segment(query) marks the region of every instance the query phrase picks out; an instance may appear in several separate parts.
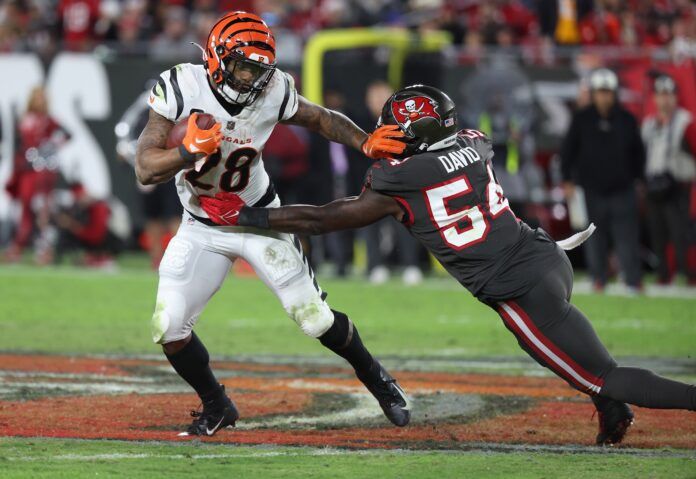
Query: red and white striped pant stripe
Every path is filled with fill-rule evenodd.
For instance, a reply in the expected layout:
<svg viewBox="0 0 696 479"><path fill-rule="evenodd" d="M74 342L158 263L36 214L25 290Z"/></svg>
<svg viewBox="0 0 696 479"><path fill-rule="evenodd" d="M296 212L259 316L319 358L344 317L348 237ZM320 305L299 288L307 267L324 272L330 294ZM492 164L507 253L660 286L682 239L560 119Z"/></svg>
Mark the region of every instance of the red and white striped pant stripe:
<svg viewBox="0 0 696 479"><path fill-rule="evenodd" d="M552 369L559 375L582 390L590 394L599 394L603 385L603 380L590 373L580 366L539 331L537 327L522 308L514 301L499 302L498 312L505 322L527 346L531 349Z"/></svg>

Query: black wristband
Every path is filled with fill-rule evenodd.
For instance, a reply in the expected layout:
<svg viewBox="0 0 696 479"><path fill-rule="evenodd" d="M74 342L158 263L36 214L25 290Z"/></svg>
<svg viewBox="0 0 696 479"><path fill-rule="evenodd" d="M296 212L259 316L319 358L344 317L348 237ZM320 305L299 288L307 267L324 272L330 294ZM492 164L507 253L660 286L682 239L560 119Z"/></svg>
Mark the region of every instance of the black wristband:
<svg viewBox="0 0 696 479"><path fill-rule="evenodd" d="M180 144L177 149L178 149L180 155L183 160L188 163L192 163L196 161L198 159L197 158L196 154L190 152L185 148L183 144Z"/></svg>
<svg viewBox="0 0 696 479"><path fill-rule="evenodd" d="M264 229L269 229L269 209L244 206L240 211L237 226L246 226Z"/></svg>

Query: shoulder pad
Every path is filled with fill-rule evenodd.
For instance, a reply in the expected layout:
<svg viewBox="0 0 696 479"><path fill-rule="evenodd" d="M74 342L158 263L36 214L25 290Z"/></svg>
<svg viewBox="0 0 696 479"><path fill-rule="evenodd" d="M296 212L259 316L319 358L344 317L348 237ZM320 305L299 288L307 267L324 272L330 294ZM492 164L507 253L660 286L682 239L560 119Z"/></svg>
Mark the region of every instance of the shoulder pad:
<svg viewBox="0 0 696 479"><path fill-rule="evenodd" d="M298 105L298 96L293 77L289 74L277 68L274 74L258 102L263 104L261 108L278 111L278 121L286 120L294 116L297 111Z"/></svg>
<svg viewBox="0 0 696 479"><path fill-rule="evenodd" d="M299 104L298 97L298 93L296 89L294 78L289 73L281 72L287 80L287 86L286 93L284 90L284 97L280 113L282 121L288 119L294 116L298 109Z"/></svg>
<svg viewBox="0 0 696 479"><path fill-rule="evenodd" d="M200 94L200 73L203 73L203 77L207 82L207 77L205 77L205 73L202 66L189 63L183 63L185 64L180 64L175 67L179 73L179 84L184 100L188 101L196 97Z"/></svg>
<svg viewBox="0 0 696 479"><path fill-rule="evenodd" d="M463 129L458 134L458 140L477 150L482 157L486 160L490 159L493 156L492 143L491 139L484 133L480 131L471 129Z"/></svg>
<svg viewBox="0 0 696 479"><path fill-rule="evenodd" d="M470 129L463 129L458 133L458 137L470 143L473 142L480 142L491 143L490 138L484 133L478 130Z"/></svg>
<svg viewBox="0 0 696 479"><path fill-rule="evenodd" d="M149 106L155 111L166 118L172 121L176 121L181 117L185 110L185 105L198 96L200 92L200 73L206 74L200 65L195 65L188 63L177 65L162 73L153 87L148 99Z"/></svg>
<svg viewBox="0 0 696 479"><path fill-rule="evenodd" d="M149 93L147 101L149 107L157 113L166 118L171 120L174 116L170 110L169 98L171 89L168 85L169 71L164 71L159 77Z"/></svg>

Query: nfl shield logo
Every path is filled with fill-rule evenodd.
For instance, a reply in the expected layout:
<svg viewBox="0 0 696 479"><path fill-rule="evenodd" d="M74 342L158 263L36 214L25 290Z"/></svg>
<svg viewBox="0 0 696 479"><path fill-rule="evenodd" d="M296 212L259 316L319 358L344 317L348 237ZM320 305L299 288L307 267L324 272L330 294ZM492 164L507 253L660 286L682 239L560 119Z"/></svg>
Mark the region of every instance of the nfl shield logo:
<svg viewBox="0 0 696 479"><path fill-rule="evenodd" d="M235 122L233 121L228 121L226 125L226 128L229 130L234 130L235 126Z"/></svg>

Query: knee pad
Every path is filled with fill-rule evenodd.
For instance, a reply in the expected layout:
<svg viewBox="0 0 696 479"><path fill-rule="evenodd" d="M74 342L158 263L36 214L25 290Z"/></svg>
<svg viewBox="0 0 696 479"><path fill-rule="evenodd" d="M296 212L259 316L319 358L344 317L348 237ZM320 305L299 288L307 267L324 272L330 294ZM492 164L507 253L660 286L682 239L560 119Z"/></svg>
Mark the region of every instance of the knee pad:
<svg viewBox="0 0 696 479"><path fill-rule="evenodd" d="M305 334L316 339L321 336L332 326L334 319L332 311L324 301L320 300L316 300L305 304L292 306L286 309L290 318L297 323Z"/></svg>
<svg viewBox="0 0 696 479"><path fill-rule="evenodd" d="M151 326L152 338L154 343L163 344L182 339L188 336L191 330L191 321L187 321L186 314L186 301L184 295L176 291L161 291L157 298L157 303L151 321Z"/></svg>

